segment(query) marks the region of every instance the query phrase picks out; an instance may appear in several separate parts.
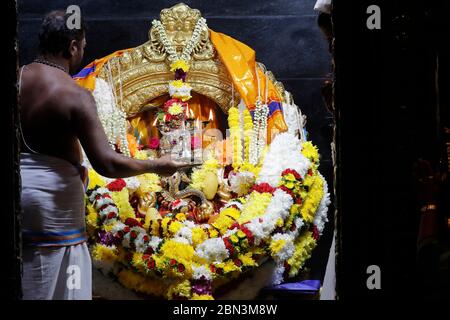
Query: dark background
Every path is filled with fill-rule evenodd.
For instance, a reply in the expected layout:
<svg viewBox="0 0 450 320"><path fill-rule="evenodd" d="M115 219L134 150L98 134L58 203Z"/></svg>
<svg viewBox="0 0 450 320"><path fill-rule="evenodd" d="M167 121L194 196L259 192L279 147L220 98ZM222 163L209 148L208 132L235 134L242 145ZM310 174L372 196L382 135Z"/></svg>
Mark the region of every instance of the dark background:
<svg viewBox="0 0 450 320"><path fill-rule="evenodd" d="M450 217L447 151L445 145L449 146L450 138L443 133L449 126L449 89L450 53L448 43L450 2L437 0L343 1L336 0L333 12L336 69L335 96L338 150L337 193L337 207L339 214L338 290L342 299L362 298L419 299L450 299L450 268L449 264L450 226L447 221ZM437 212L428 213L437 225L424 242L420 230L422 215L419 208L428 204L437 204ZM367 7L374 4L381 8L381 30L370 30L366 27ZM366 267L377 264L381 269L381 290L368 290ZM427 162L431 171L417 170L419 163ZM430 174L434 180L426 179ZM418 180L422 175L424 183Z"/></svg>
<svg viewBox="0 0 450 320"><path fill-rule="evenodd" d="M296 103L307 117L307 129L310 134L309 138L318 146L322 157L320 170L328 182L332 192L332 167L330 146L332 125L332 116L327 110L322 100L321 89L324 81L331 71L331 59L328 49L328 44L317 23L317 13L313 9L316 0L281 0L269 1L213 0L183 1L192 8L199 9L211 29L224 33L247 44L256 51L257 61L264 63L292 94ZM161 10L172 6L182 1L142 0L118 1L95 0L73 1L18 0L18 25L19 65L31 62L37 55L37 37L42 17L51 10L64 9L73 4L79 5L83 16L88 25L87 44L83 66L95 59L109 54L117 50L137 46L147 41L152 19L158 18ZM323 279L332 237L334 221L333 215L334 209L330 206L329 215L329 222L309 264L312 279Z"/></svg>

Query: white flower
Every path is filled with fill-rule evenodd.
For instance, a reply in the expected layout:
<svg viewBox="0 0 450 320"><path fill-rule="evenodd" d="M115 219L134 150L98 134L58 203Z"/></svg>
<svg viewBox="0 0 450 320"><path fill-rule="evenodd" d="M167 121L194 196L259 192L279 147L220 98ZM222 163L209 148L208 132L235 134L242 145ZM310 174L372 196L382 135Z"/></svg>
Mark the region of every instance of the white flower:
<svg viewBox="0 0 450 320"><path fill-rule="evenodd" d="M272 236L272 241L278 241L282 240L286 242L285 243L283 247L277 252L273 255L274 258L276 262L280 263L288 259L294 254L295 250L294 242L292 237L290 235L286 234L276 233L276 234Z"/></svg>
<svg viewBox="0 0 450 320"><path fill-rule="evenodd" d="M304 224L304 222L302 218L298 217L296 217L294 221L295 229L293 231L289 231L288 234L293 238L297 238L298 235L301 229Z"/></svg>
<svg viewBox="0 0 450 320"><path fill-rule="evenodd" d="M269 183L272 187L277 187L282 173L286 169L291 169L295 170L303 177L305 176L310 165L310 161L301 154L302 147L299 139L290 133L286 132L277 135L272 142L264 159L264 162L258 176L257 183Z"/></svg>
<svg viewBox="0 0 450 320"><path fill-rule="evenodd" d="M280 189L276 189L274 193L273 192L273 197L266 210L266 212L274 212L278 214L283 220L285 220L289 214L290 209L293 204L293 200L291 196L287 193L284 191Z"/></svg>
<svg viewBox="0 0 450 320"><path fill-rule="evenodd" d="M132 193L138 189L140 185L140 181L135 176L133 177L124 178L125 183L126 181L126 186L130 191L130 193Z"/></svg>
<svg viewBox="0 0 450 320"><path fill-rule="evenodd" d="M102 207L106 205L114 205L114 201L110 198L106 197L102 197L101 199L95 200L94 205L97 210Z"/></svg>
<svg viewBox="0 0 450 320"><path fill-rule="evenodd" d="M223 209L224 207L224 209L232 206L236 206L239 210L242 210L243 209L243 205L242 203L238 201L233 201L233 200L228 202L224 205Z"/></svg>
<svg viewBox="0 0 450 320"><path fill-rule="evenodd" d="M146 234L145 229L144 232L139 232L139 233L134 242L136 248L136 252L143 253L147 249L148 245L148 244L144 242L144 238Z"/></svg>
<svg viewBox="0 0 450 320"><path fill-rule="evenodd" d="M324 182L323 186L324 194L318 207L317 212L314 218L313 224L316 225L316 226L321 236L326 222L328 222L328 218L327 215L328 211L328 207L331 202L330 198L330 194L328 192L328 186L326 180L322 177L324 176L320 175Z"/></svg>
<svg viewBox="0 0 450 320"><path fill-rule="evenodd" d="M222 238L230 237L232 235L236 233L237 233L238 229L236 228L232 228L234 229L229 230L224 234Z"/></svg>
<svg viewBox="0 0 450 320"><path fill-rule="evenodd" d="M212 238L204 241L204 242L197 246L196 253L199 257L204 259L210 262L220 262L228 258L229 254L222 239L220 238Z"/></svg>
<svg viewBox="0 0 450 320"><path fill-rule="evenodd" d="M228 179L230 186L231 191L237 193L239 197L240 196L247 193L251 186L254 184L255 180L255 176L252 172L244 171L243 172L239 172L235 174L230 174Z"/></svg>
<svg viewBox="0 0 450 320"><path fill-rule="evenodd" d="M188 220L184 220L183 223L184 226L190 229L192 229L197 226L196 225L193 221Z"/></svg>
<svg viewBox="0 0 450 320"><path fill-rule="evenodd" d="M283 282L284 280L283 273L284 275L285 269L284 264L282 263L278 263L280 264L277 264L275 269L273 273L271 281L272 285L277 285Z"/></svg>
<svg viewBox="0 0 450 320"><path fill-rule="evenodd" d="M116 232L122 231L125 227L126 225L123 223L119 221L118 222L117 221L111 230L113 234L118 233Z"/></svg>
<svg viewBox="0 0 450 320"><path fill-rule="evenodd" d="M109 214L111 212L117 213L116 214L117 216L118 212L118 208L114 205L108 205L108 206L103 209L104 210L99 211L99 215L102 216Z"/></svg>
<svg viewBox="0 0 450 320"><path fill-rule="evenodd" d="M163 240L160 238L156 236L152 236L148 244L151 248L152 246L153 251L156 252L160 244Z"/></svg>
<svg viewBox="0 0 450 320"><path fill-rule="evenodd" d="M183 238L187 240L189 244L192 244L192 231L191 229L187 227L184 227L179 230L178 231L175 235L175 237L178 237Z"/></svg>
<svg viewBox="0 0 450 320"><path fill-rule="evenodd" d="M169 83L169 94L171 97L183 99L184 98L189 98L191 95L191 90L192 90L191 86L185 83L181 87L177 87L175 86L171 83Z"/></svg>
<svg viewBox="0 0 450 320"><path fill-rule="evenodd" d="M203 278L207 280L212 280L212 276L210 270L203 265L198 267L194 265L192 266L193 274L193 279L201 279Z"/></svg>

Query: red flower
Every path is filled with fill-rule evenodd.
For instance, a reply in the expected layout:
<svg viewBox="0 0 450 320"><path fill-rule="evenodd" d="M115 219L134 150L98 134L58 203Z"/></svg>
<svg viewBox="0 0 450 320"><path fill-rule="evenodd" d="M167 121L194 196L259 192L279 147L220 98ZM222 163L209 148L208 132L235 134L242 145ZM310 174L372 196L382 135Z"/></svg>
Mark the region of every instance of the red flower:
<svg viewBox="0 0 450 320"><path fill-rule="evenodd" d="M165 113L164 116L164 118L163 118L165 122L167 122L171 121L173 116L171 114L167 113Z"/></svg>
<svg viewBox="0 0 450 320"><path fill-rule="evenodd" d="M130 237L131 239L135 239L137 236L137 232L133 230L133 231L130 232Z"/></svg>
<svg viewBox="0 0 450 320"><path fill-rule="evenodd" d="M183 102L180 99L174 98L167 100L164 105L164 109L166 109L167 110L172 104L177 103L181 104L183 107L187 106L187 103Z"/></svg>
<svg viewBox="0 0 450 320"><path fill-rule="evenodd" d="M110 212L107 216L108 219L114 219L112 218L116 217L116 213L114 212Z"/></svg>
<svg viewBox="0 0 450 320"><path fill-rule="evenodd" d="M214 265L210 265L210 270L212 273L216 273L216 267Z"/></svg>
<svg viewBox="0 0 450 320"><path fill-rule="evenodd" d="M292 197L294 198L295 197L293 192L288 188L285 186L283 185L279 187L280 189L287 193Z"/></svg>
<svg viewBox="0 0 450 320"><path fill-rule="evenodd" d="M308 170L307 174L311 176L313 175L312 169L308 169Z"/></svg>
<svg viewBox="0 0 450 320"><path fill-rule="evenodd" d="M147 262L147 267L150 269L154 269L155 267L155 262L153 258L150 258Z"/></svg>
<svg viewBox="0 0 450 320"><path fill-rule="evenodd" d="M146 254L150 255L154 253L153 250L153 248L152 247L148 247L145 251Z"/></svg>
<svg viewBox="0 0 450 320"><path fill-rule="evenodd" d="M296 198L295 203L298 204L302 204L302 200L301 197L297 197L299 198Z"/></svg>
<svg viewBox="0 0 450 320"><path fill-rule="evenodd" d="M144 261L149 259L150 257L150 255L148 254L144 254L142 257L142 258Z"/></svg>
<svg viewBox="0 0 450 320"><path fill-rule="evenodd" d="M117 179L113 181L106 186L110 191L120 191L126 186L126 182L122 179Z"/></svg>
<svg viewBox="0 0 450 320"><path fill-rule="evenodd" d="M149 236L148 235L144 235L143 240L144 242L148 242L149 240Z"/></svg>
<svg viewBox="0 0 450 320"><path fill-rule="evenodd" d="M172 266L174 266L178 263L177 262L175 259L171 259L169 263L171 267Z"/></svg>
<svg viewBox="0 0 450 320"><path fill-rule="evenodd" d="M232 245L229 241L229 240L228 236L227 238L224 238L223 241L225 245L227 250L229 251L230 255L233 255L234 251L234 247Z"/></svg>
<svg viewBox="0 0 450 320"><path fill-rule="evenodd" d="M255 191L261 193L273 193L276 189L272 187L272 186L267 183L262 183L260 184L254 185L250 190L250 192Z"/></svg>
<svg viewBox="0 0 450 320"><path fill-rule="evenodd" d="M283 176L289 174L289 173L294 175L294 176L297 180L301 180L301 175L295 170L291 169L287 169L283 171L281 175Z"/></svg>
<svg viewBox="0 0 450 320"><path fill-rule="evenodd" d="M140 224L136 219L132 218L127 218L125 221L125 223L126 225L132 227L141 225Z"/></svg>
<svg viewBox="0 0 450 320"><path fill-rule="evenodd" d="M156 137L152 137L149 142L149 148L154 150L159 148L160 144L160 140Z"/></svg>
<svg viewBox="0 0 450 320"><path fill-rule="evenodd" d="M313 228L313 233L312 235L314 239L315 240L317 241L320 237L319 231L316 225L314 225Z"/></svg>
<svg viewBox="0 0 450 320"><path fill-rule="evenodd" d="M179 273L180 272L181 273L185 271L185 266L184 265L180 263L180 265L179 263L177 268Z"/></svg>
<svg viewBox="0 0 450 320"><path fill-rule="evenodd" d="M236 259L233 260L233 262L234 262L236 266L240 267L242 264L241 260L240 260L236 258Z"/></svg>
<svg viewBox="0 0 450 320"><path fill-rule="evenodd" d="M252 233L249 229L244 226L241 226L241 229L242 231L246 236L248 240L250 245L253 245L254 237Z"/></svg>
<svg viewBox="0 0 450 320"><path fill-rule="evenodd" d="M130 227L129 226L125 226L123 230L123 232L128 233L130 231Z"/></svg>

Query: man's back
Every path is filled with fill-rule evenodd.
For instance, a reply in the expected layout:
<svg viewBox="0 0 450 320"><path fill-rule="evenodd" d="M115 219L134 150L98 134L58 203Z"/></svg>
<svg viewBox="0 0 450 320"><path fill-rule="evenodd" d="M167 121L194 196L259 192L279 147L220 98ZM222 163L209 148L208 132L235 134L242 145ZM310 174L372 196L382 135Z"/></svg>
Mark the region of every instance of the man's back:
<svg viewBox="0 0 450 320"><path fill-rule="evenodd" d="M81 102L80 95L84 94L83 89L77 86L70 76L61 70L36 63L25 66L22 72L21 83L20 109L21 123L25 141L28 146L22 145L22 151L31 152L28 147L37 152L64 159L72 163L79 163L81 155L78 140L75 133L71 117L74 108Z"/></svg>

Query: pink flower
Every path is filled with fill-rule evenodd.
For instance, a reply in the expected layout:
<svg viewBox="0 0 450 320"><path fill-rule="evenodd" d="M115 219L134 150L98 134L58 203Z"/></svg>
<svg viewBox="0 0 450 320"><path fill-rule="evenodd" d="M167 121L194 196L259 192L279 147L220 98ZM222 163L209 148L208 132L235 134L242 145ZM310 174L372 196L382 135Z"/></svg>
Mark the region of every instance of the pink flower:
<svg viewBox="0 0 450 320"><path fill-rule="evenodd" d="M154 150L159 148L160 143L159 138L155 137L152 137L150 140L149 144L149 148Z"/></svg>
<svg viewBox="0 0 450 320"><path fill-rule="evenodd" d="M195 149L199 148L200 146L201 141L199 137L197 137L193 136L192 138L191 136L191 147Z"/></svg>

